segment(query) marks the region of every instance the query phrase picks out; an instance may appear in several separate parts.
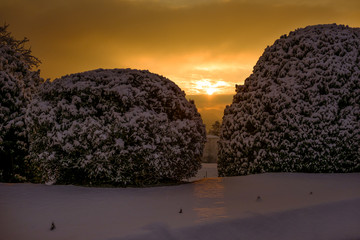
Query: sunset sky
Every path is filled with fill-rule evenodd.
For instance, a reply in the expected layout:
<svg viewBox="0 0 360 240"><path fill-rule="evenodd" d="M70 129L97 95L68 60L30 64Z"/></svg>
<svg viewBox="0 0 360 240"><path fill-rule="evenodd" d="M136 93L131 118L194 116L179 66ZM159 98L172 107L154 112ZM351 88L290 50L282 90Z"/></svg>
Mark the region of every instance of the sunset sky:
<svg viewBox="0 0 360 240"><path fill-rule="evenodd" d="M221 120L224 107L231 102L235 84L242 84L251 73L254 65L268 45L272 45L277 38L294 30L309 25L332 23L344 24L353 27L360 27L360 0L183 0L0 0L0 24L10 24L9 30L18 39L29 38L33 54L43 62L40 66L42 77L53 79L67 74L102 68L126 68L145 69L164 76L178 84L195 102L207 125L216 120Z"/></svg>

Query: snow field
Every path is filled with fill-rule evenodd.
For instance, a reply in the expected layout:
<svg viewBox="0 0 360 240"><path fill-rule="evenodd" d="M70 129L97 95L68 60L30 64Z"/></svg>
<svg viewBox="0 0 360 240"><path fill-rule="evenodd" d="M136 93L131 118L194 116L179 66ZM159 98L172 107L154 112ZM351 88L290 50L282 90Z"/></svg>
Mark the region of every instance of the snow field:
<svg viewBox="0 0 360 240"><path fill-rule="evenodd" d="M360 239L360 173L343 174L265 173L265 174L226 178L207 178L184 185L148 188L92 188L58 185L49 186L37 184L0 184L0 239L90 239L235 239ZM55 231L49 231L53 220L56 226Z"/></svg>

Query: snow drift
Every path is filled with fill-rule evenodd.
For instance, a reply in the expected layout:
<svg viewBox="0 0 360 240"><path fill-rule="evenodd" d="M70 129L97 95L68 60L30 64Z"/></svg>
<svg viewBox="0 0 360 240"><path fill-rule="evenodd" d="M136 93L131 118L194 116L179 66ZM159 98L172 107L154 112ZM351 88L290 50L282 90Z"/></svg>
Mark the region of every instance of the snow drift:
<svg viewBox="0 0 360 240"><path fill-rule="evenodd" d="M194 176L201 166L200 162L206 137L203 123L194 103L185 99L185 93L171 81L161 76L145 71L126 69L119 69L107 70L99 69L92 71L65 76L52 82L48 81L41 86L38 96L31 103L27 116L30 141L30 156L34 164L38 166L44 181L56 181L57 183L138 185L151 184L166 180L177 181Z"/></svg>
<svg viewBox="0 0 360 240"><path fill-rule="evenodd" d="M311 26L297 30L281 37L272 46L267 47L255 66L253 72L245 81L244 85L237 86L235 95L232 104L225 109L219 145L219 176L239 175L273 171L322 172L349 172L360 171L360 63L360 29L332 24Z"/></svg>

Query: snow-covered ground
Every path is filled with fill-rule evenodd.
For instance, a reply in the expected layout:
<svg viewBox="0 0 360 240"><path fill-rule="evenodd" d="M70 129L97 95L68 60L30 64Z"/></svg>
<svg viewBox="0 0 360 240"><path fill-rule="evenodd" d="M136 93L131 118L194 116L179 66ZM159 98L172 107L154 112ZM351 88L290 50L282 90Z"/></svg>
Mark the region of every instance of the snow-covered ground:
<svg viewBox="0 0 360 240"><path fill-rule="evenodd" d="M216 165L206 164L198 176L199 180L192 183L175 186L144 188L92 188L72 186L29 184L12 184L0 183L0 240L24 239L29 240L49 239L74 240L82 239L95 240L140 239L292 239L360 239L360 173L346 174L269 173L265 174L226 178L203 178L207 172L208 176L216 176ZM50 231L51 222L55 222L56 230Z"/></svg>

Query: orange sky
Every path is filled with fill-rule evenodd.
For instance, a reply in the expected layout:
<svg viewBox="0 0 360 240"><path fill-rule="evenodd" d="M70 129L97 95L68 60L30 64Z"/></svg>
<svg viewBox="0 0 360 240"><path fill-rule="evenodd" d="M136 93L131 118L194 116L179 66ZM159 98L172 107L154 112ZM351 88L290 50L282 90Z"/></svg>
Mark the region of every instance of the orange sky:
<svg viewBox="0 0 360 240"><path fill-rule="evenodd" d="M298 28L321 23L333 23L344 24L354 27L360 27L360 1L355 0L180 0L0 0L0 22L10 24L9 29L17 39L29 38L33 54L42 61L40 68L43 77L52 79L68 74L100 68L127 68L146 69L167 77L176 83L189 95L195 95L199 103L198 107L208 125L212 121L221 119L225 105L231 103L231 96L209 98L201 95L208 94L234 95L234 84L241 84L251 73L253 67L267 45L271 45L280 36Z"/></svg>

